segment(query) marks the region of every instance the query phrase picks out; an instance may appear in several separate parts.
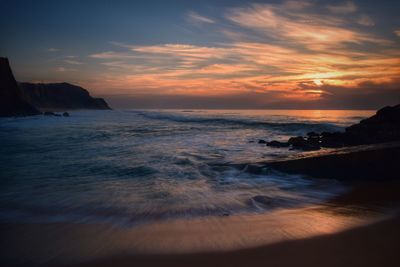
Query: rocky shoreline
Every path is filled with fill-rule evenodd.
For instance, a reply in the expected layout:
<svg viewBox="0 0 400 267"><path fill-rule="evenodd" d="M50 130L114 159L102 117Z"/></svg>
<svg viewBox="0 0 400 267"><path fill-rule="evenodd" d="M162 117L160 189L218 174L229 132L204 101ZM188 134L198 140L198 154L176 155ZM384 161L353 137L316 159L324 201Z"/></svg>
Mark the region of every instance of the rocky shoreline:
<svg viewBox="0 0 400 267"><path fill-rule="evenodd" d="M264 140L259 140L259 144L266 144L266 146L280 148L287 148L305 151L309 151L318 150L322 148L336 148L361 145L384 143L385 142L400 141L400 104L395 106L387 106L377 111L376 114L369 118L363 120L358 123L346 128L344 132L324 132L320 133L312 132L307 133L306 137L301 136L291 137L288 141L273 140L268 142Z"/></svg>
<svg viewBox="0 0 400 267"><path fill-rule="evenodd" d="M287 141L272 140L272 141L259 140L258 144L264 144L269 147L282 148L303 151L311 151L304 153L299 153L291 157L271 162L262 162L236 165L236 167L252 173L261 173L268 169L290 174L298 174L315 178L334 179L347 182L400 180L400 165L398 164L400 157L400 104L392 107L388 106L377 111L375 115L363 120L358 123L346 128L344 132L328 132L318 133L312 132L308 133L306 137L300 136L292 137Z"/></svg>
<svg viewBox="0 0 400 267"><path fill-rule="evenodd" d="M304 157L266 163L262 165L263 168L267 167L275 170L290 174L299 174L315 178L334 179L347 182L370 181L383 181L396 180L400 179L399 171L400 167L398 163L400 158L400 142L392 142L376 145L370 145L358 146L351 149L347 149L334 151L329 151L320 155L312 155Z"/></svg>
<svg viewBox="0 0 400 267"><path fill-rule="evenodd" d="M326 179L334 179L339 181L352 183L357 182L371 182L394 181L400 179L400 165L397 163L400 158L400 141L398 142L390 142L377 144L354 146L298 153L276 160L244 163L238 164L228 164L229 166L254 174L262 174L277 171L282 173L302 175L309 178Z"/></svg>

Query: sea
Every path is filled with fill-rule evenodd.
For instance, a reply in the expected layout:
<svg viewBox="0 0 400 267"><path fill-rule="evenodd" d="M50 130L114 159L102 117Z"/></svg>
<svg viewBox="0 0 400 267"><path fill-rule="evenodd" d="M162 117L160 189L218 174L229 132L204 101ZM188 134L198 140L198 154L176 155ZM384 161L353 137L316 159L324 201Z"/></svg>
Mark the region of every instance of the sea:
<svg viewBox="0 0 400 267"><path fill-rule="evenodd" d="M290 136L304 135L309 132L342 131L348 126L372 115L375 111L367 110L138 110L133 110L71 111L69 117L38 116L0 119L0 222L24 222L108 223L124 227L177 218L188 218L208 216L228 216L243 213L266 213L273 210L296 208L321 202L346 190L346 186L337 181L329 179L314 179L297 175L290 175L265 168L260 174L247 171L246 164L280 159L294 154L303 153L285 148L271 148L257 142L261 140L287 140Z"/></svg>

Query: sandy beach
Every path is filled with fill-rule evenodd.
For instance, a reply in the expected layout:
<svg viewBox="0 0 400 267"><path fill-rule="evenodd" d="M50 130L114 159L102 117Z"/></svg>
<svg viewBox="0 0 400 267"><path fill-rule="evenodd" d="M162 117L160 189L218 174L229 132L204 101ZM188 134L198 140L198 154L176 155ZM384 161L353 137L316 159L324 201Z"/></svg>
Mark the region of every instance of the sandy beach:
<svg viewBox="0 0 400 267"><path fill-rule="evenodd" d="M398 229L400 219L392 205L400 199L400 183L388 183L384 184L364 184L321 205L305 207L300 209L279 210L265 214L247 214L224 217L216 217L172 220L128 228L111 227L107 225L50 223L46 224L1 224L3 246L1 259L6 266L219 266L224 263L233 266L260 266L395 266L397 246L396 241L400 236Z"/></svg>
<svg viewBox="0 0 400 267"><path fill-rule="evenodd" d="M312 238L283 242L251 249L246 249L228 252L212 253L187 254L183 255L174 254L170 255L151 255L117 256L95 261L71 266L91 266L95 267L106 266L220 266L224 265L235 266L398 266L398 240L400 236L398 229L400 218L396 217L382 222L334 234L320 236Z"/></svg>

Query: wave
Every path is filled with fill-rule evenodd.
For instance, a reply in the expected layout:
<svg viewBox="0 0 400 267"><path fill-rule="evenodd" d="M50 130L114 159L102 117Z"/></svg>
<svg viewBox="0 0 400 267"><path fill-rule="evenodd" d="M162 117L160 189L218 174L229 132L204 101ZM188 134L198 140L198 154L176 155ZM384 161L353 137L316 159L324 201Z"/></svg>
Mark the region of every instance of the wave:
<svg viewBox="0 0 400 267"><path fill-rule="evenodd" d="M295 188L291 194L290 189L285 189L286 193L271 185L269 191L262 192L251 190L250 192L239 194L226 194L224 199L228 198L229 201L215 202L216 199L203 202L194 202L190 205L177 205L176 202L182 202L172 198L167 192L153 192L151 196L146 195L146 199L135 203L125 203L126 205L118 205L118 202L95 203L89 203L78 205L67 201L62 203L56 203L49 205L43 205L35 203L19 203L12 201L8 202L4 202L0 208L0 222L38 222L45 223L52 222L87 223L109 223L120 226L125 226L129 227L137 225L171 219L184 218L197 218L211 216L226 216L243 213L259 213L270 212L274 210L281 209L299 208L307 205L320 203L324 199L333 195L334 191L330 192L324 191L319 194L315 191L309 192L305 191L297 195ZM236 184L236 182L232 182L221 186L227 186ZM189 197L186 201L194 200ZM164 203L170 203L166 207Z"/></svg>
<svg viewBox="0 0 400 267"><path fill-rule="evenodd" d="M281 122L261 121L256 119L246 118L242 117L237 119L233 118L225 117L210 117L190 116L186 115L182 116L169 113L151 112L133 112L139 115L148 119L160 120L164 120L173 122L184 123L194 123L214 125L234 126L238 126L250 128L263 128L280 130L285 131L310 130L311 131L339 131L343 130L343 127L336 124L330 123L305 122L301 121L297 122Z"/></svg>

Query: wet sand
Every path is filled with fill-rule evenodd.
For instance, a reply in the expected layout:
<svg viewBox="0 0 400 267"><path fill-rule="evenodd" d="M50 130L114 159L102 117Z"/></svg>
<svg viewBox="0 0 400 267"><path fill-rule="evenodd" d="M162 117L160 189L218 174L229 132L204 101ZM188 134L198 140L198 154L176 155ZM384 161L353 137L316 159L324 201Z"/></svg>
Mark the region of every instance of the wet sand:
<svg viewBox="0 0 400 267"><path fill-rule="evenodd" d="M75 265L80 267L143 266L228 266L232 267L239 266L345 266L358 266L398 266L400 258L398 251L398 241L400 237L400 216L392 219L366 226L334 234L292 241L288 241L251 249L246 249L228 252L188 254L150 255L143 255L117 256Z"/></svg>
<svg viewBox="0 0 400 267"><path fill-rule="evenodd" d="M364 223L370 222L366 225L355 227L342 231L338 229L326 234L301 239L284 241L254 248L240 249L232 251L218 252L211 253L142 255L123 255L111 257L75 265L80 267L137 266L238 266L345 266L388 266L399 266L400 256L398 252L398 241L400 237L400 214L396 212L390 217L371 224L372 220L364 220ZM394 182L383 184L372 183L358 185L351 191L335 198L326 203L329 208L322 207L320 211L334 214L334 216L345 215L355 216L368 213L385 206L397 207L400 199L400 182ZM355 213L340 213L344 210L357 212ZM324 221L318 221L318 224L324 225Z"/></svg>
<svg viewBox="0 0 400 267"><path fill-rule="evenodd" d="M220 266L224 264L235 266L392 266L390 261L395 261L397 249L397 241L400 236L400 217L395 216L388 218L388 213L382 211L381 207L400 200L400 182L378 186L376 184L364 185L323 204L300 209L280 210L265 214L245 214L226 217L211 217L192 219L179 219L128 228L113 227L106 225L53 223L49 224L1 224L1 256L2 266L173 266ZM368 197L374 188L378 188L374 197ZM387 192L394 192L389 199Z"/></svg>

